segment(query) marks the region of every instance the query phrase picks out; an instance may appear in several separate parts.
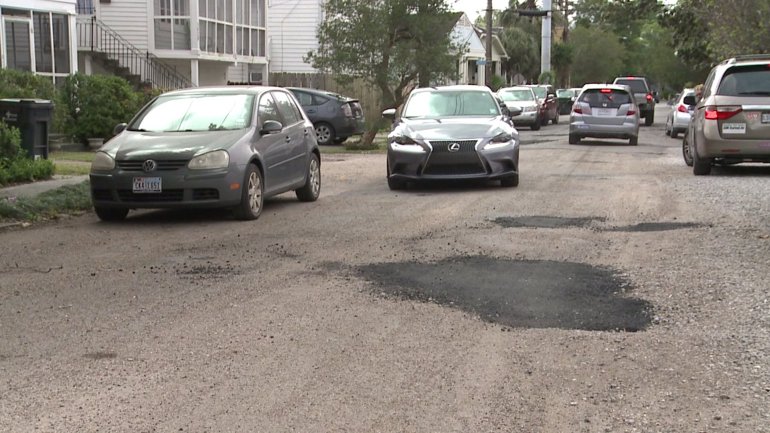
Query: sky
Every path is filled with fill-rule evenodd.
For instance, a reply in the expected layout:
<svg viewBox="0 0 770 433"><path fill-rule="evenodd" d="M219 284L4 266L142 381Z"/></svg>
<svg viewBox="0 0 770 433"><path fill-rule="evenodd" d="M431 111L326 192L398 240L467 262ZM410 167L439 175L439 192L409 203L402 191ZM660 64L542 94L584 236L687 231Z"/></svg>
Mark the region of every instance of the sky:
<svg viewBox="0 0 770 433"><path fill-rule="evenodd" d="M476 17L485 13L485 11L487 4L487 0L449 0L450 8L455 11L466 13L471 21L475 21ZM507 8L509 3L509 0L493 0L493 9L500 10Z"/></svg>

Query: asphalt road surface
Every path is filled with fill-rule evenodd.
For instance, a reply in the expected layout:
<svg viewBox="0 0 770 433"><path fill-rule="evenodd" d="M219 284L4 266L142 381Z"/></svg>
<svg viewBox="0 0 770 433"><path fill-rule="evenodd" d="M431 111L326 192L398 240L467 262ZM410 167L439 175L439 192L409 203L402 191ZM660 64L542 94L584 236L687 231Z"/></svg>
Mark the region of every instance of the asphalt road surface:
<svg viewBox="0 0 770 433"><path fill-rule="evenodd" d="M92 214L0 233L0 432L770 432L770 165L717 168L711 177L694 177L681 160L680 142L662 134L667 107L659 104L655 126L642 128L638 147L614 140L585 140L578 145L567 145L567 117L536 132L522 129L521 182L517 188L502 188L495 183L426 185L392 193L386 186L385 155L325 154L321 199L301 204L289 193L268 201L259 221L237 222L225 212L133 211L124 223L102 223Z"/></svg>

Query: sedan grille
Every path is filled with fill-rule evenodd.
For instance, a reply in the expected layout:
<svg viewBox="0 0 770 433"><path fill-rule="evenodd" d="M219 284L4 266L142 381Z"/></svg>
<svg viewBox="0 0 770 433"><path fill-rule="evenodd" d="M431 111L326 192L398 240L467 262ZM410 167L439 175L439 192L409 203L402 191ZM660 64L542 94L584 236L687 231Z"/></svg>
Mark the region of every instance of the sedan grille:
<svg viewBox="0 0 770 433"><path fill-rule="evenodd" d="M156 166L155 170L160 171L172 171L177 170L186 166L189 160L153 160L156 162ZM118 168L125 171L143 171L142 166L146 159L141 160L122 160L116 162Z"/></svg>
<svg viewBox="0 0 770 433"><path fill-rule="evenodd" d="M165 190L159 193L135 193L130 190L118 190L118 196L121 202L177 202L183 200L184 193L184 189L175 189L171 190Z"/></svg>
<svg viewBox="0 0 770 433"><path fill-rule="evenodd" d="M449 146L455 143L457 143L460 147L458 151L452 153L464 153L475 152L475 146L477 142L476 140L463 140L459 141L431 141L429 142L433 148L433 153L442 153L446 152L449 153Z"/></svg>

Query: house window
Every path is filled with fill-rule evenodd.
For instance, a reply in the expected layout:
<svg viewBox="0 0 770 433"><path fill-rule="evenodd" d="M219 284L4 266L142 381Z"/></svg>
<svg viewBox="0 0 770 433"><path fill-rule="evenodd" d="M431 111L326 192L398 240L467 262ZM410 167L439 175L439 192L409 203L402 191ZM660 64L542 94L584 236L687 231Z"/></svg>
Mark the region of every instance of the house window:
<svg viewBox="0 0 770 433"><path fill-rule="evenodd" d="M28 71L32 71L30 26L28 21L5 20L5 43L7 68Z"/></svg>
<svg viewBox="0 0 770 433"><path fill-rule="evenodd" d="M35 41L35 60L37 72L44 72L53 73L53 52L51 42L51 30L50 13L45 13L35 12L33 15Z"/></svg>
<svg viewBox="0 0 770 433"><path fill-rule="evenodd" d="M186 50L191 49L189 0L154 0L154 25L155 49Z"/></svg>
<svg viewBox="0 0 770 433"><path fill-rule="evenodd" d="M5 30L0 41L2 41L0 53L6 52L5 67L33 72L40 75L49 76L57 82L71 73L69 17L65 15L46 12L29 12L13 11L9 13L8 9L3 9L3 22Z"/></svg>
<svg viewBox="0 0 770 433"><path fill-rule="evenodd" d="M200 37L199 44L201 51L222 54L235 54L243 56L264 56L265 12L265 0L198 0L200 17L199 26Z"/></svg>

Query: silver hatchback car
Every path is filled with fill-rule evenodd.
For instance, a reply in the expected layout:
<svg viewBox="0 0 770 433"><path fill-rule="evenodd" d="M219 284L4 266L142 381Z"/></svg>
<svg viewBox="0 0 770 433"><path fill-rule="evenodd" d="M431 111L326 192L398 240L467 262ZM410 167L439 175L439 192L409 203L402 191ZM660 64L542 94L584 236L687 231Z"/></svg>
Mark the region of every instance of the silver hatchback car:
<svg viewBox="0 0 770 433"><path fill-rule="evenodd" d="M569 144L578 144L582 138L590 137L595 138L613 138L628 139L631 145L637 145L639 129L639 114L636 101L629 87L624 85L600 84L591 84L585 86L574 104L570 117Z"/></svg>

